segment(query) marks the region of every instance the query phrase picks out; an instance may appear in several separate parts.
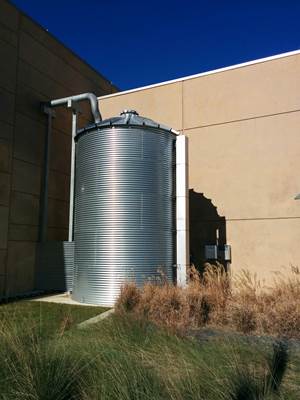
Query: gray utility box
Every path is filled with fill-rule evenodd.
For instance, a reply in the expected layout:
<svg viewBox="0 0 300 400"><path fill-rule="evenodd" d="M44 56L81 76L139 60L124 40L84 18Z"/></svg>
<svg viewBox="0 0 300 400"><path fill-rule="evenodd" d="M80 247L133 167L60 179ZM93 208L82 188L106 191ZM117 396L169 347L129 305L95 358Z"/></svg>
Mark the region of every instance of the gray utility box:
<svg viewBox="0 0 300 400"><path fill-rule="evenodd" d="M220 246L214 245L205 245L205 258L208 260L218 260L230 262L231 260L231 246L226 244L227 245L218 245Z"/></svg>
<svg viewBox="0 0 300 400"><path fill-rule="evenodd" d="M224 261L226 261L230 262L231 260L231 246L226 244L227 245L219 246L218 247L218 258Z"/></svg>
<svg viewBox="0 0 300 400"><path fill-rule="evenodd" d="M217 245L205 245L205 258L208 260L217 260L218 258L218 252Z"/></svg>

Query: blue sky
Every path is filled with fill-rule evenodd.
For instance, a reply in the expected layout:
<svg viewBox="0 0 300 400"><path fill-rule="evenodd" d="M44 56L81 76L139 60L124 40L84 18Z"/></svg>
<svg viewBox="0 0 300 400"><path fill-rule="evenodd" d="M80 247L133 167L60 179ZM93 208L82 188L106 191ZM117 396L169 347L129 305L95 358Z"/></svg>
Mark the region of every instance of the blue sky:
<svg viewBox="0 0 300 400"><path fill-rule="evenodd" d="M35 0L14 0L13 3L30 16L120 88L124 90L172 79L242 62L264 57L300 48L300 0L295 0L192 0L153 0L149 1L89 0L53 0L46 2Z"/></svg>

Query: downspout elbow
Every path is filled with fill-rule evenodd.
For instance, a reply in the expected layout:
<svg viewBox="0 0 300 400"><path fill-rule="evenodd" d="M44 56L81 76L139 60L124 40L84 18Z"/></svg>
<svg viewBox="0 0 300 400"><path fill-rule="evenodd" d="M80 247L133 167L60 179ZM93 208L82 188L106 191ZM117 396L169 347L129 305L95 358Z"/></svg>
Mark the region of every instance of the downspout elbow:
<svg viewBox="0 0 300 400"><path fill-rule="evenodd" d="M94 118L94 122L97 123L101 122L102 121L102 117L99 110L98 101L97 97L92 93L85 93L84 96L86 96L89 101L90 101L91 111Z"/></svg>
<svg viewBox="0 0 300 400"><path fill-rule="evenodd" d="M54 107L62 105L67 104L73 101L76 102L87 100L90 102L91 110L94 120L95 123L98 123L102 121L102 118L99 109L98 104L98 100L95 94L91 93L85 93L81 94L68 97L57 99L50 101L50 107Z"/></svg>

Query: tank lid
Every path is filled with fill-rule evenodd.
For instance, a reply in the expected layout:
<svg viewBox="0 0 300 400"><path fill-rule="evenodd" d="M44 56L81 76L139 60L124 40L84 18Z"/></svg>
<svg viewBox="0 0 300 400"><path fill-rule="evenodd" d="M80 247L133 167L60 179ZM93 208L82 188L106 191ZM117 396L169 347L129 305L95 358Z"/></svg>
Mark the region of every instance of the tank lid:
<svg viewBox="0 0 300 400"><path fill-rule="evenodd" d="M135 110L130 110L124 109L120 114L120 115L129 114L139 115L137 111Z"/></svg>
<svg viewBox="0 0 300 400"><path fill-rule="evenodd" d="M153 128L160 129L165 131L172 132L172 128L169 127L163 124L160 124L148 118L143 117L139 115L137 111L133 110L129 110L125 109L120 114L120 116L110 118L102 121L98 123L91 124L82 129L78 130L77 136L87 131L95 129L95 128L102 129L109 127L115 127L119 126L121 127L128 126L132 126Z"/></svg>

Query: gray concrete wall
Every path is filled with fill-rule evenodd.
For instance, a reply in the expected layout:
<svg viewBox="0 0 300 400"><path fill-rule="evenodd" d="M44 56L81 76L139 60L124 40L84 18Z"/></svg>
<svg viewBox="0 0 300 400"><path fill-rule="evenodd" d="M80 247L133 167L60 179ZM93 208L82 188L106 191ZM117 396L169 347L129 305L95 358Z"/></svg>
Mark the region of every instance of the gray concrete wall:
<svg viewBox="0 0 300 400"><path fill-rule="evenodd" d="M117 91L113 85L38 25L5 0L0 0L0 7L0 297L13 295L31 291L34 287L36 241L38 237L39 211L44 145L47 119L40 111L40 102L84 92L93 92L99 96ZM57 116L54 122L53 140L51 150L49 194L49 217L48 240L67 240L69 178L70 168L70 146L71 118L70 113L62 109L57 109ZM78 124L85 125L90 119L88 107L83 105L83 113Z"/></svg>

